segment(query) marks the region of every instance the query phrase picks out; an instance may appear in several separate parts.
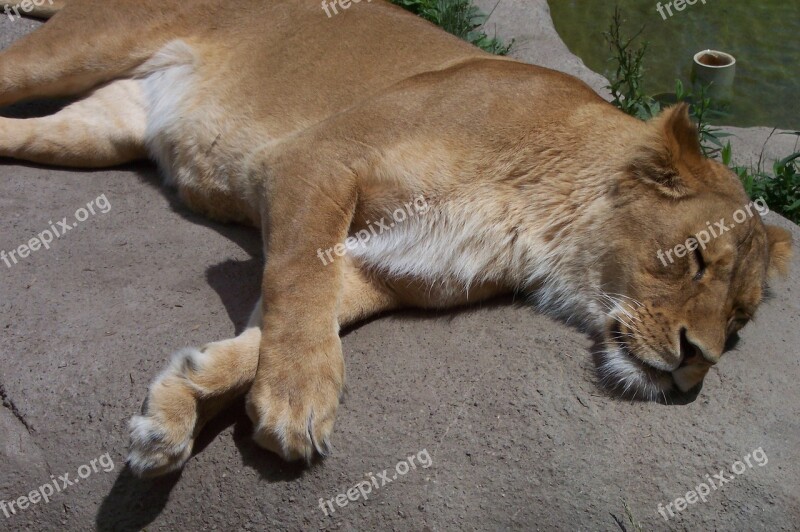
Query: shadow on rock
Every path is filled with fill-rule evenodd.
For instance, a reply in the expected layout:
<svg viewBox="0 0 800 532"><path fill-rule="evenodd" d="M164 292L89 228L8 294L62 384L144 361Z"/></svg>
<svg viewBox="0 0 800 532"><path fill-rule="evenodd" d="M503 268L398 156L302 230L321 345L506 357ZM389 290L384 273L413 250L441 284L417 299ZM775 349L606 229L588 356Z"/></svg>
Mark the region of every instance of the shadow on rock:
<svg viewBox="0 0 800 532"><path fill-rule="evenodd" d="M151 524L161 513L166 505L172 490L181 478L181 471L154 479L139 479L126 466L103 501L96 517L96 528L101 531L139 531ZM223 432L232 426L234 442L240 452L243 464L255 470L268 482L284 482L293 481L301 477L309 468L303 463L287 463L274 454L259 447L252 440L253 426L246 413L244 398L240 398L235 403L208 422L197 438L190 461L198 455Z"/></svg>
<svg viewBox="0 0 800 532"><path fill-rule="evenodd" d="M230 410L236 410L236 416L233 435L234 442L241 455L243 465L257 471L261 477L269 482L287 482L299 479L309 470L309 466L302 462L286 462L277 455L258 446L252 438L254 426L245 411L245 401L243 397ZM310 467L318 465L320 461L314 461Z"/></svg>
<svg viewBox="0 0 800 532"><path fill-rule="evenodd" d="M56 99L32 101L19 103L0 109L0 116L8 118L19 119L25 119L40 118L54 115L77 100L63 98L65 99Z"/></svg>
<svg viewBox="0 0 800 532"><path fill-rule="evenodd" d="M260 295L260 280L263 263L260 259L252 258L246 261L228 260L206 269L206 281L216 291L227 311L229 318L235 327L236 335L240 334L245 328L255 305Z"/></svg>
<svg viewBox="0 0 800 532"><path fill-rule="evenodd" d="M245 261L228 260L207 268L206 279L209 285L216 291L225 307L230 319L233 323L237 334L242 332L249 320L251 312L260 295L260 283L264 262L263 255L263 245L260 231L252 227L236 224L227 224L216 222L187 208L179 198L175 190L162 185L157 169L150 165L140 163L131 166L131 170L135 171L142 181L160 190L168 201L172 210L183 218L195 224L209 228L236 244L251 257Z"/></svg>
<svg viewBox="0 0 800 532"><path fill-rule="evenodd" d="M140 479L134 476L126 466L115 482L111 490L102 502L96 518L97 529L101 531L137 531L141 530L151 523L163 510L168 500L170 493L180 478L180 472L154 479Z"/></svg>

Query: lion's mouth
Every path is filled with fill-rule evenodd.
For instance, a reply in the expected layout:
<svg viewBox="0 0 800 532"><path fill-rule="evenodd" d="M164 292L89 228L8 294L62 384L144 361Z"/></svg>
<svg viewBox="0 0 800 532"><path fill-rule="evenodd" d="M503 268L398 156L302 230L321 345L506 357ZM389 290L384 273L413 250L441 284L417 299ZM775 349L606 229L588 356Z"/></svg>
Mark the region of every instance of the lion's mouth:
<svg viewBox="0 0 800 532"><path fill-rule="evenodd" d="M668 400L668 396L673 395L676 389L672 373L652 366L637 357L632 353L628 343L622 333L619 323L615 321L610 330L610 337L606 342L606 346L602 352L598 369L603 385L625 397L647 400Z"/></svg>

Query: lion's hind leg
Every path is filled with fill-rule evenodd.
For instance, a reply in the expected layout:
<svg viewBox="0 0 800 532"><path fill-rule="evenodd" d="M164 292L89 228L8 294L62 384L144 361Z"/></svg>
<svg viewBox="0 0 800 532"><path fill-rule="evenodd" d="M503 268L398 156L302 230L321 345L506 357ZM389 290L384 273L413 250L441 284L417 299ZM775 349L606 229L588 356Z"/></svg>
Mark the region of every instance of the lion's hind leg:
<svg viewBox="0 0 800 532"><path fill-rule="evenodd" d="M31 33L17 40L0 52L0 106L7 106L21 101L45 98L79 96L113 80L131 77L136 69L147 61L177 33L185 30L188 25L179 17L183 4L174 2L165 4L161 16L153 16L153 6L161 9L162 5L149 1L130 2L84 1L71 0L67 5L62 2L54 3L51 9L37 8L36 16L45 16L63 7L51 20Z"/></svg>
<svg viewBox="0 0 800 532"><path fill-rule="evenodd" d="M0 156L13 158L43 164L87 168L106 167L121 164L146 157L145 141L146 113L140 82L133 80L118 80L98 89L84 99L70 105L53 115L39 118L15 119L0 117Z"/></svg>

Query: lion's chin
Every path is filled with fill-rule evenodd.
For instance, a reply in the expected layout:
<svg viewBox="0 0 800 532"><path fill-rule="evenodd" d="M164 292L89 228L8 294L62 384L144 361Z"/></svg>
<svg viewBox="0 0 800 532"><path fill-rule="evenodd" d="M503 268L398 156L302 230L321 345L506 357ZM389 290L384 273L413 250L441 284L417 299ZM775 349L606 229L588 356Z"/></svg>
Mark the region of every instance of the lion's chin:
<svg viewBox="0 0 800 532"><path fill-rule="evenodd" d="M618 393L622 396L634 399L651 400L667 400L667 396L675 390L674 381L671 373L649 366L628 352L624 346L615 345L606 347L600 354L600 361L598 367L598 371L602 384L609 389Z"/></svg>

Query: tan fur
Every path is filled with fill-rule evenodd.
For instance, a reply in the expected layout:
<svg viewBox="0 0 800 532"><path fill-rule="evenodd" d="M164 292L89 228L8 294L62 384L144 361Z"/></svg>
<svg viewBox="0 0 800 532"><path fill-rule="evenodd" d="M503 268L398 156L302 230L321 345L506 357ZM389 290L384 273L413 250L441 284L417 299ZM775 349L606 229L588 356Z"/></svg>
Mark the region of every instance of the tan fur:
<svg viewBox="0 0 800 532"><path fill-rule="evenodd" d="M611 385L650 397L676 386L684 391L697 385L723 352L726 338L744 325L760 303L767 273L784 271L791 248L787 232L763 225L758 214L711 242L705 252L706 271L700 276L691 256L665 267L656 260L656 251L673 247L717 219L727 217L750 201L734 176L720 164L702 158L685 107L675 107L647 124L616 111L580 81L560 73L487 54L382 1L364 2L329 20L316 0L241 0L234 11L220 1L73 0L44 27L0 54L0 105L35 97L85 95L83 100L52 117L18 122L0 118L0 154L43 163L84 167L123 163L149 152L190 207L216 219L249 223L262 229L267 257L262 298L250 327L237 338L178 353L167 370L152 384L145 413L132 419L131 466L137 474L159 474L182 467L205 420L233 398L247 392L258 443L290 460L326 453L345 377L339 327L397 307L446 307L465 304L515 290L527 291L538 306L601 335L606 348L600 369ZM339 245L415 197L424 197L428 210L327 264L317 254Z"/></svg>

